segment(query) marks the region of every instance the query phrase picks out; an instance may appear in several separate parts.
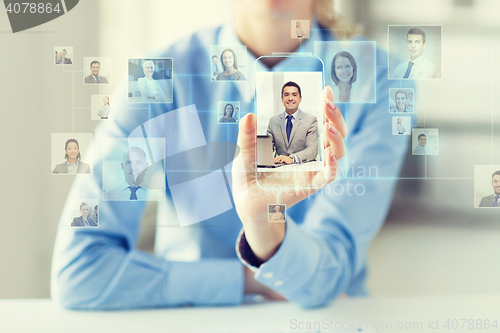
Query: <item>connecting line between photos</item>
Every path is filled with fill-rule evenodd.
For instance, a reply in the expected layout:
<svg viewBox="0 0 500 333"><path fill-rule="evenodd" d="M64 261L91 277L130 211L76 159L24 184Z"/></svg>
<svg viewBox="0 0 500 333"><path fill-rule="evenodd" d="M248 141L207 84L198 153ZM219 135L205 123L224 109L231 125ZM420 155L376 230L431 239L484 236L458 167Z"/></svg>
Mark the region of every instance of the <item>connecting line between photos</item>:
<svg viewBox="0 0 500 333"><path fill-rule="evenodd" d="M78 72L82 73L85 71L81 70L68 70L64 69L67 67L64 65L63 66L63 72L67 73L71 73Z"/></svg>
<svg viewBox="0 0 500 333"><path fill-rule="evenodd" d="M66 70L66 66L63 66L63 72L72 73L72 133L76 132L75 131L75 108L74 103L75 97L74 88L74 74L75 72L79 72L83 73L83 70ZM64 6L64 2L63 0L63 6L66 13L66 11Z"/></svg>
<svg viewBox="0 0 500 333"><path fill-rule="evenodd" d="M494 165L494 114L493 105L494 97L493 92L494 94L493 85L493 71L489 71L491 72L491 164ZM490 68L493 68L493 50L489 50L491 51L491 63Z"/></svg>
<svg viewBox="0 0 500 333"><path fill-rule="evenodd" d="M152 151L149 139L147 135L146 128L145 130L144 124L141 124L141 128L144 139L146 146L147 149L151 159L151 163L153 166L156 162L154 158L154 155Z"/></svg>
<svg viewBox="0 0 500 333"><path fill-rule="evenodd" d="M74 102L75 98L74 89L75 91L74 82L74 72L72 72L72 133L74 133L75 129L74 130L75 124L75 111Z"/></svg>
<svg viewBox="0 0 500 333"><path fill-rule="evenodd" d="M424 155L424 175L425 179L428 179L427 174L427 155Z"/></svg>

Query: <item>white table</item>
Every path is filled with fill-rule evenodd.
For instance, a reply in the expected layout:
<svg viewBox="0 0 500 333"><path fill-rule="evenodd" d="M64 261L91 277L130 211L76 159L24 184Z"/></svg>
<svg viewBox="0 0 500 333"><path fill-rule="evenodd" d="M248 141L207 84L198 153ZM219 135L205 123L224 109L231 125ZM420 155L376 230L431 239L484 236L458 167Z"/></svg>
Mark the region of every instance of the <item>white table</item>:
<svg viewBox="0 0 500 333"><path fill-rule="evenodd" d="M483 319L496 320L500 326L500 295L467 295L463 296L424 296L420 297L348 299L339 300L327 307L310 310L304 310L295 305L282 302L243 305L238 307L199 307L129 311L108 311L104 312L84 311L72 311L61 309L50 300L46 299L34 300L0 300L0 333L25 332L76 333L155 332L192 333L195 327L233 326L238 325L243 327L265 325L277 326L288 332L292 320L299 322L311 322L329 320L344 322L362 320L383 323L391 322L394 326L399 322L407 323L422 322L422 329L396 329L378 328L377 333L394 332L500 332L500 329L447 329L443 327L447 319L457 319L461 326L460 319ZM439 329L428 329L429 320L433 322L439 319ZM323 332L335 332L330 329ZM297 329L290 332L301 332Z"/></svg>

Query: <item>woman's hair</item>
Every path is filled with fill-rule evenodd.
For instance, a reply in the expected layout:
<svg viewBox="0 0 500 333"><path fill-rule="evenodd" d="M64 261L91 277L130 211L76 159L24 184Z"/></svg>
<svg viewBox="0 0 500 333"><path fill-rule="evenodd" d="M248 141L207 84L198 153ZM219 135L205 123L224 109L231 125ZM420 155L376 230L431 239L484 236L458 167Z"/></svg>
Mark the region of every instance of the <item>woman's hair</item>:
<svg viewBox="0 0 500 333"><path fill-rule="evenodd" d="M296 27L298 27L298 24L301 22L299 21L296 22Z"/></svg>
<svg viewBox="0 0 500 333"><path fill-rule="evenodd" d="M346 38L348 39L353 36L362 32L362 28L358 25L354 25L350 22L344 17L338 14L334 10L334 0L314 0L313 5L313 14L319 24L325 28L338 30L345 31ZM336 37L344 37L342 33L342 35ZM335 30L332 32L336 34Z"/></svg>
<svg viewBox="0 0 500 333"><path fill-rule="evenodd" d="M143 68L147 65L145 64L151 63L153 66L154 68L155 65L153 61L149 60L148 60L144 62L142 66Z"/></svg>
<svg viewBox="0 0 500 333"><path fill-rule="evenodd" d="M64 49L60 52L66 52L67 53L66 49Z"/></svg>
<svg viewBox="0 0 500 333"><path fill-rule="evenodd" d="M405 90L401 89L402 90L398 90L395 94L395 99L397 98L397 94L401 94L400 93L405 95L406 100L407 98L407 94Z"/></svg>
<svg viewBox="0 0 500 333"><path fill-rule="evenodd" d="M237 58L235 52L231 49L227 48L229 49L224 49L221 54L221 59L220 59L222 66L224 70L225 71L226 71L226 67L223 62L223 54L228 51L232 53L234 61L233 66L237 71L238 69L237 62Z"/></svg>
<svg viewBox="0 0 500 333"><path fill-rule="evenodd" d="M110 106L109 99L109 97L108 96L104 96L108 99L108 106Z"/></svg>
<svg viewBox="0 0 500 333"><path fill-rule="evenodd" d="M83 201L80 205L80 211L83 206L87 206L89 205L84 202Z"/></svg>
<svg viewBox="0 0 500 333"><path fill-rule="evenodd" d="M231 116L230 114L231 118L234 112L234 106L232 104L228 103L229 104L226 104L224 108L224 112L223 116L226 116L226 110L227 106L231 106Z"/></svg>
<svg viewBox="0 0 500 333"><path fill-rule="evenodd" d="M148 64L150 63L154 66L152 67L155 68L155 65L153 61L149 60L148 60L144 62L142 66L144 71L144 67Z"/></svg>
<svg viewBox="0 0 500 333"><path fill-rule="evenodd" d="M67 149L67 147L69 143L73 142L77 144L78 149L79 149L79 145L77 140L75 139L70 139L66 141L65 146L65 152ZM78 162L81 158L81 155L79 151L79 154L77 156L77 160ZM64 157L67 161L68 157L68 156L66 152Z"/></svg>
<svg viewBox="0 0 500 333"><path fill-rule="evenodd" d="M350 63L353 68L353 74L350 81L351 84L357 81L357 67L356 62L354 58L349 52L345 51L341 51L336 54L332 60L331 67L331 75L332 79L335 83L337 85L339 84L339 80L336 74L335 69L335 62L338 57L344 57L348 59Z"/></svg>

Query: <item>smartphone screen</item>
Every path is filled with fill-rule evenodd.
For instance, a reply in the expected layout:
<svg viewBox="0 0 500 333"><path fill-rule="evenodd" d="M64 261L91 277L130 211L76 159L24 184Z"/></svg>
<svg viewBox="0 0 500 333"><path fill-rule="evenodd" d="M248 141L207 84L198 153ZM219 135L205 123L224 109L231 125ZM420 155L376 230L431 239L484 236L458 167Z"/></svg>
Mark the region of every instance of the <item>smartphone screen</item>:
<svg viewBox="0 0 500 333"><path fill-rule="evenodd" d="M311 174L323 171L325 164L324 160L325 140L323 131L324 115L321 107L323 103L322 93L324 86L324 66L322 60L312 55L291 55L289 56L264 56L256 60L255 69L255 107L257 136L256 145L256 163L257 181L260 187L287 190L311 188L310 182ZM279 60L278 71L270 72L264 64L267 59L273 61Z"/></svg>

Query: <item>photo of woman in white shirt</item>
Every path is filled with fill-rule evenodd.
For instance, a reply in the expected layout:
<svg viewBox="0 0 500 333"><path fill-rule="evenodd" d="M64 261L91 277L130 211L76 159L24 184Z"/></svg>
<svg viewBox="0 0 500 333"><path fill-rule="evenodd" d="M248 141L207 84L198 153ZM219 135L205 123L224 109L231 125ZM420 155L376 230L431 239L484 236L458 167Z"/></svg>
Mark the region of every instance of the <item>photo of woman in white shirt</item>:
<svg viewBox="0 0 500 333"><path fill-rule="evenodd" d="M160 85L157 81L153 79L153 75L155 70L155 66L153 62L149 60L143 63L143 69L145 76L144 78L138 78L138 86L142 96L141 102L146 103L151 103L166 102L166 96Z"/></svg>

